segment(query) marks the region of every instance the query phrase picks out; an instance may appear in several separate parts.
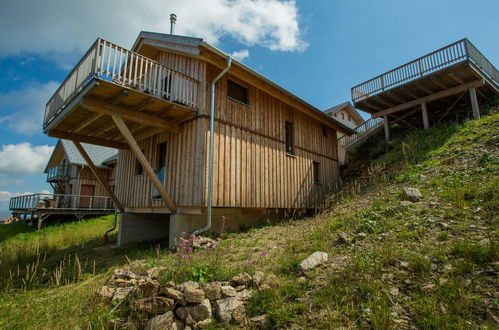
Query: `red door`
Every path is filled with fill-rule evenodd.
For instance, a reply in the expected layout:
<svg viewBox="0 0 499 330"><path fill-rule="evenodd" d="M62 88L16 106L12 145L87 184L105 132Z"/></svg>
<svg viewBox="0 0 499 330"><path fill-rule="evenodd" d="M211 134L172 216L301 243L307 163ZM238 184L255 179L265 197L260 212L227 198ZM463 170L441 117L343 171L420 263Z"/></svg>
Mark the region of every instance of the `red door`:
<svg viewBox="0 0 499 330"><path fill-rule="evenodd" d="M91 207L92 205L91 204L92 200L91 196L94 196L94 192L95 186L93 185L82 185L80 195L82 195L80 198L80 207L85 208Z"/></svg>

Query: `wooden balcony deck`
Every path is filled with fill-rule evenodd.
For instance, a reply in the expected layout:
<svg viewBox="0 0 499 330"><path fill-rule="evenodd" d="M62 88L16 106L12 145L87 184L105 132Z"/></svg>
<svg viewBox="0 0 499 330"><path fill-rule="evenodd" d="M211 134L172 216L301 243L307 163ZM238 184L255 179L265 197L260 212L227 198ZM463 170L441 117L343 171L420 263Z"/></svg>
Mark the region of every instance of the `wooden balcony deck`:
<svg viewBox="0 0 499 330"><path fill-rule="evenodd" d="M11 198L9 204L9 209L14 213L46 213L69 214L89 214L114 213L114 206L110 197L106 196L91 196L79 195L57 194L40 194L42 193L19 196Z"/></svg>
<svg viewBox="0 0 499 330"><path fill-rule="evenodd" d="M401 111L405 114L411 112L413 108L420 107L422 103L431 103L430 107L433 113L449 111L459 102L469 102L469 97L458 100L459 94L467 93L469 89L475 88L480 98L487 98L499 94L499 73L492 63L467 39L463 39L378 76L356 86L351 89L351 96L355 107L372 114L374 117Z"/></svg>
<svg viewBox="0 0 499 330"><path fill-rule="evenodd" d="M128 148L122 136L109 116L118 115L124 119L136 140L141 140L164 130L177 131L179 124L195 116L199 107L201 91L200 82L188 76L170 69L148 58L101 39L98 39L72 71L46 105L44 124L44 131L50 136L123 149Z"/></svg>

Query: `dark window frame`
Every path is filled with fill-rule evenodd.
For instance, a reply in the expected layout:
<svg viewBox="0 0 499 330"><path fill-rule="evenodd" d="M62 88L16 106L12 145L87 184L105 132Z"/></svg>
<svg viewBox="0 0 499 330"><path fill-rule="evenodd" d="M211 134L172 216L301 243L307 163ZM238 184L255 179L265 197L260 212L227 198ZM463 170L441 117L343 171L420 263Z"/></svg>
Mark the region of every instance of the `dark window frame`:
<svg viewBox="0 0 499 330"><path fill-rule="evenodd" d="M135 175L143 175L144 170L142 165L136 157L135 171ZM143 155L144 154L144 150L142 150Z"/></svg>
<svg viewBox="0 0 499 330"><path fill-rule="evenodd" d="M294 136L294 130L293 123L286 121L285 124L285 150L288 155L295 155Z"/></svg>
<svg viewBox="0 0 499 330"><path fill-rule="evenodd" d="M316 184L320 184L320 162L314 161L312 163L313 179L313 183Z"/></svg>
<svg viewBox="0 0 499 330"><path fill-rule="evenodd" d="M245 105L249 105L249 92L248 88L231 80L227 79L227 97L230 99L243 104ZM243 95L237 95L240 91Z"/></svg>
<svg viewBox="0 0 499 330"><path fill-rule="evenodd" d="M327 131L327 126L323 124L322 127L322 133L324 137L327 137L328 136Z"/></svg>

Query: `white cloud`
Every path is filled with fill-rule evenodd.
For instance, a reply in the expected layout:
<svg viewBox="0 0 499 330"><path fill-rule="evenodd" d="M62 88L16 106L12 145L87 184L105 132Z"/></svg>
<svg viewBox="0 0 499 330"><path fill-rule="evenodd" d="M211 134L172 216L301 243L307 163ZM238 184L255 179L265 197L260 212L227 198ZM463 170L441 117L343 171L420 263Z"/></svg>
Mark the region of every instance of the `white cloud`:
<svg viewBox="0 0 499 330"><path fill-rule="evenodd" d="M11 179L15 179L16 176L27 175L34 175L41 174L49 159L54 147L48 146L49 145L33 146L27 142L21 142L23 143L15 144L3 145L0 151L0 177L4 176Z"/></svg>
<svg viewBox="0 0 499 330"><path fill-rule="evenodd" d="M242 49L244 50L236 51L232 53L231 54L232 57L239 61L243 61L245 59L249 56L249 50L247 49Z"/></svg>
<svg viewBox="0 0 499 330"><path fill-rule="evenodd" d="M169 33L169 13L175 12L178 17L175 33L200 37L216 45L221 37L229 36L247 46L259 45L273 50L290 51L302 51L308 46L302 39L299 23L298 9L294 0L161 0L124 0L120 1L104 0L70 1L64 0L3 0L0 5L0 30L5 32L0 34L0 56L10 56L25 53L35 53L66 61L70 53L79 52L90 47L91 43L99 36L129 48L141 30Z"/></svg>
<svg viewBox="0 0 499 330"><path fill-rule="evenodd" d="M0 93L0 111L9 115L0 118L0 123L6 122L10 129L17 132L30 135L41 131L42 125L46 102L47 102L59 86L59 83L52 81L43 84L33 83L21 89L4 93Z"/></svg>
<svg viewBox="0 0 499 330"><path fill-rule="evenodd" d="M9 202L10 198L19 196L24 195L28 195L33 193L29 192L26 192L22 193L18 192L0 191L0 204L4 204Z"/></svg>

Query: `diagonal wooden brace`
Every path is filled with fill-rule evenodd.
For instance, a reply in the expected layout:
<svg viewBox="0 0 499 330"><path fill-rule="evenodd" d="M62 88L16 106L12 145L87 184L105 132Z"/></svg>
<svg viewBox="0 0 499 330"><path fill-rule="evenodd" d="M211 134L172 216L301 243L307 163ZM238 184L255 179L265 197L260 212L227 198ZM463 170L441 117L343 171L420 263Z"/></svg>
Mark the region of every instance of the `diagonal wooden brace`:
<svg viewBox="0 0 499 330"><path fill-rule="evenodd" d="M113 201L115 205L119 210L119 211L123 212L124 209L123 206L109 186L106 184L105 180L101 177L91 159L79 141L72 141L80 153L81 155L85 160L90 169L94 175L100 183L105 189Z"/></svg>
<svg viewBox="0 0 499 330"><path fill-rule="evenodd" d="M127 142L130 148L145 171L151 181L158 191L165 202L167 207L172 213L176 213L176 207L169 195L157 177L147 159L142 152L135 139L126 125L122 118L116 115L112 115L111 117Z"/></svg>

